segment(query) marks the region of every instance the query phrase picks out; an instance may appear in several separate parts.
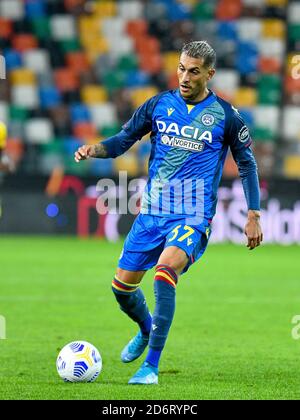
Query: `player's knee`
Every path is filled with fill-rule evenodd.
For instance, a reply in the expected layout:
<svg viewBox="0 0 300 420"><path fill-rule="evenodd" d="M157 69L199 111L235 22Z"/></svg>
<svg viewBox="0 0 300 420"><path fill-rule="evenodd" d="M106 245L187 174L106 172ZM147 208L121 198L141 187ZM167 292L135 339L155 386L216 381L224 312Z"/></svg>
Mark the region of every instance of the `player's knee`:
<svg viewBox="0 0 300 420"><path fill-rule="evenodd" d="M130 300L130 296L137 295L141 282L142 278L146 271L130 271L118 268L115 276L112 281L112 290L114 294L118 301Z"/></svg>
<svg viewBox="0 0 300 420"><path fill-rule="evenodd" d="M175 271L178 276L183 270L188 262L188 258L185 252L182 250L176 247L168 247L162 253L158 262L158 265L162 265L161 264L169 266L171 269Z"/></svg>
<svg viewBox="0 0 300 420"><path fill-rule="evenodd" d="M122 296L126 295L130 296L134 292L138 290L140 283L128 283L119 278L116 274L112 281L112 290L114 294L115 294L117 298L120 294Z"/></svg>
<svg viewBox="0 0 300 420"><path fill-rule="evenodd" d="M121 281L125 283L132 284L136 284L140 283L145 273L145 271L130 271L119 268L117 268L116 275L117 278Z"/></svg>
<svg viewBox="0 0 300 420"><path fill-rule="evenodd" d="M156 269L161 266L169 267L176 275L178 277L182 271L185 266L185 263L184 265L178 264L178 262L170 260L171 259L165 259L167 260L162 260L157 264Z"/></svg>

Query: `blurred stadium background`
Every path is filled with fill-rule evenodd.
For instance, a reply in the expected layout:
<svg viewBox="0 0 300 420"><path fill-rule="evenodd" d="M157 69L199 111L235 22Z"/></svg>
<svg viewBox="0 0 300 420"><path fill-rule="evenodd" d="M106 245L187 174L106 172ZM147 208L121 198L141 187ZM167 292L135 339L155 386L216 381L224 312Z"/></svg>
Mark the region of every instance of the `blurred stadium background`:
<svg viewBox="0 0 300 420"><path fill-rule="evenodd" d="M104 177L116 178L121 170L126 171L131 178L146 176L150 145L146 138L138 143L125 155L115 160L92 160L78 166L73 159L74 150L81 144L97 142L117 132L136 108L148 98L160 91L177 87L176 71L179 51L185 42L204 38L213 45L218 54L217 73L211 84L211 88L238 108L251 129L261 180L266 240L272 242L300 242L300 208L298 203L300 184L300 2L283 0L92 0L0 0L0 52L6 67L6 80L0 80L0 119L8 125L9 136L7 150L18 166L15 175L5 177L2 186L2 204L0 233L69 233L83 235L107 235L111 240L128 231L132 220L130 216L115 217L97 216L95 209L97 194L95 187L98 180ZM215 240L242 240L241 226L245 206L235 164L229 155L225 168L224 178L220 192L219 219L216 219Z"/></svg>

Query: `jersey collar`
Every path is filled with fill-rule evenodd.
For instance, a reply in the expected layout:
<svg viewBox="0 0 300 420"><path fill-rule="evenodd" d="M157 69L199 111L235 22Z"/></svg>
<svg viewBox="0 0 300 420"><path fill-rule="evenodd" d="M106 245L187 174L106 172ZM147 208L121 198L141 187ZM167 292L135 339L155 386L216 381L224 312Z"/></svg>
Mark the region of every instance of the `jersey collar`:
<svg viewBox="0 0 300 420"><path fill-rule="evenodd" d="M202 100L197 102L186 100L183 98L181 94L179 89L177 89L176 92L176 94L185 104L190 105L195 105L195 106L204 102L208 100L211 96L215 96L214 92L210 89L208 89L209 91L208 95Z"/></svg>

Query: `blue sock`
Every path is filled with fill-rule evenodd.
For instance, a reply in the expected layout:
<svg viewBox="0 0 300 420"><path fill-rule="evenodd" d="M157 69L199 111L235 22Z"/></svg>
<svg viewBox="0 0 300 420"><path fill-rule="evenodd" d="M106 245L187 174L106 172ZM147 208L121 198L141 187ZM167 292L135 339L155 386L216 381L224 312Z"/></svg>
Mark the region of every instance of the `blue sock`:
<svg viewBox="0 0 300 420"><path fill-rule="evenodd" d="M116 299L119 304L121 310L125 313L134 321L138 323L140 328L143 335L149 335L151 330L152 317L147 306L145 298L142 291L140 289L138 284L128 284L122 281L115 277L112 283L112 289L115 295Z"/></svg>
<svg viewBox="0 0 300 420"><path fill-rule="evenodd" d="M139 323L140 328L143 335L149 335L151 330L152 321L152 317L149 311L147 317L144 321L140 322Z"/></svg>
<svg viewBox="0 0 300 420"><path fill-rule="evenodd" d="M146 359L147 362L156 367L158 366L162 351L165 345L175 312L175 308L176 286L178 278L176 274L172 268L166 265L158 265L156 268L156 272L154 284L154 289L156 304L153 316L149 344L149 350Z"/></svg>
<svg viewBox="0 0 300 420"><path fill-rule="evenodd" d="M162 350L155 350L151 348L149 348L148 353L146 358L146 362L150 363L153 366L157 368L159 364L160 359L162 352Z"/></svg>

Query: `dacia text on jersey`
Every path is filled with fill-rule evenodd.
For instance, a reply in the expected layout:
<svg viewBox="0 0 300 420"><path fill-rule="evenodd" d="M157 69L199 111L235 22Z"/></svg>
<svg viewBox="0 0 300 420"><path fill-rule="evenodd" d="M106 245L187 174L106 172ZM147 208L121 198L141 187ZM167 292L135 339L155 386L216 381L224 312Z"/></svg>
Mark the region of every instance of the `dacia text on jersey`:
<svg viewBox="0 0 300 420"><path fill-rule="evenodd" d="M180 128L177 123L172 123L168 125L164 121L158 120L156 121L157 127L159 132L164 134L161 139L163 144L176 147L199 152L203 151L205 144L203 141L207 141L208 143L212 143L212 133L207 130L203 132L200 131L200 128L196 127L188 126L184 126Z"/></svg>

